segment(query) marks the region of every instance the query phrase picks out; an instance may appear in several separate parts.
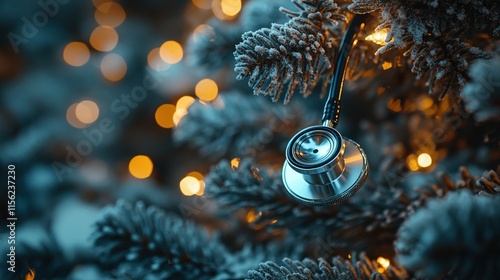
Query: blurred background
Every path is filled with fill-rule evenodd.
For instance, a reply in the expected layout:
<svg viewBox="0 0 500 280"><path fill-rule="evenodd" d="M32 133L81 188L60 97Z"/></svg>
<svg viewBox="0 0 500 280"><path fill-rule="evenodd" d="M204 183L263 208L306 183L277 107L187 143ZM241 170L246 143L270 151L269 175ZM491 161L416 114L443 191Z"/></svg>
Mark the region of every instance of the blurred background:
<svg viewBox="0 0 500 280"><path fill-rule="evenodd" d="M224 88L224 81L235 77L231 71L220 73L207 73L187 63L186 45L190 36L209 31L210 27L204 24L210 17L233 22L242 8L241 1L178 0L156 1L50 0L46 1L0 1L0 22L2 38L0 48L0 161L3 167L14 163L16 172L16 194L17 240L37 244L51 231L64 250L64 256L71 258L90 246L89 237L99 209L119 198L152 201L156 204L178 212L179 198L203 194L203 175L209 171L210 163L200 157L193 150L172 145L172 130L187 112L187 108L195 101L213 101ZM2 191L0 205L6 209L7 193ZM179 184L186 176L191 184ZM1 211L2 219L7 218L7 211ZM197 178L194 186L191 178Z"/></svg>

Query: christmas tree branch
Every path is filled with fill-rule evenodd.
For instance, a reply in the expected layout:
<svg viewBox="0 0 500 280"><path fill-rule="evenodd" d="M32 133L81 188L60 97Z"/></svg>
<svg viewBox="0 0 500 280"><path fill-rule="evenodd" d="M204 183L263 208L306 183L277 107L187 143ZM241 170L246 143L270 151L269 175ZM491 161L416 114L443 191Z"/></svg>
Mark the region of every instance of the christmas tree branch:
<svg viewBox="0 0 500 280"><path fill-rule="evenodd" d="M140 202L133 205L126 202L120 201L114 206L108 207L104 212L103 216L96 224L96 229L93 235L93 242L98 256L102 265L113 270L113 274L122 277L132 277L132 279L145 279L146 275L152 276L156 279L168 279L181 276L190 279L213 279L217 274L225 272L227 253L224 247L214 239L210 239L204 231L191 223L187 222L176 216L168 214L153 206L147 207Z"/></svg>
<svg viewBox="0 0 500 280"><path fill-rule="evenodd" d="M323 94L326 90L326 87L333 72L332 62L334 58L338 44L337 40L340 36L335 27L339 21L345 20L344 16L337 13L339 8L336 4L330 1L322 1L318 0L304 1L294 0L295 5L299 8L300 12L293 12L286 9L281 10L291 18L286 24L274 24L269 28L262 28L256 31L243 33L243 41L237 45L234 53L237 63L235 67L238 79L249 78L249 84L253 89L255 94L262 94L271 96L274 101L278 101L283 90L285 92L284 102L288 103L296 88L299 87L299 91L306 96L310 94L321 78L323 78ZM287 90L283 89L288 85Z"/></svg>
<svg viewBox="0 0 500 280"><path fill-rule="evenodd" d="M474 60L491 57L486 51L470 45L479 33L492 37L500 35L499 18L500 5L494 0L477 2L473 1L456 1L452 0L442 1L427 0L423 1L409 1L354 0L349 9L356 13L370 13L381 9L383 21L377 29L390 28L386 40L387 44L379 49L376 53L382 53L395 48L410 47L409 53L414 61L412 71L421 77L429 73L429 84L431 88L435 81L442 79L445 86L442 95L445 93L455 78L460 86L464 85L468 79L466 71Z"/></svg>
<svg viewBox="0 0 500 280"><path fill-rule="evenodd" d="M252 211L252 218L249 222L257 226L263 226L269 231L286 228L288 233L296 238L303 236L316 236L327 242L335 242L335 248L341 248L346 244L357 250L366 250L370 248L376 248L387 255L391 254L392 243L395 239L397 230L407 217L424 204L429 197L438 197L462 189L468 189L478 194L498 194L500 190L497 173L493 171L486 172L483 177L478 178L471 176L465 168L461 169L461 178L456 184L446 175L441 175L441 182L430 186L417 188L418 192L410 194L403 190L382 185L374 186L366 185L354 196L341 205L317 209L304 206L297 203L287 196L282 185L281 172L274 170L270 167L260 166L249 160L242 160L236 168L226 161L222 161L212 169L206 180L206 195L216 200L220 207L220 213L230 214L238 210ZM313 242L318 241L310 237Z"/></svg>
<svg viewBox="0 0 500 280"><path fill-rule="evenodd" d="M273 262L268 261L260 264L258 270L252 270L248 272L249 279L254 280L279 280L283 279L298 280L314 280L318 279L325 280L345 280L350 279L354 280L369 279L408 279L408 273L396 263L390 264L386 269L379 266L376 261L371 260L363 253L358 255L353 253L351 258L348 260L338 256L333 258L331 264L324 259L312 260L307 258L302 261L295 261L288 258L283 259L283 265L279 265Z"/></svg>
<svg viewBox="0 0 500 280"><path fill-rule="evenodd" d="M407 269L417 271L419 275L428 279L433 279L446 277L450 279L496 279L496 269L500 263L500 247L497 242L500 235L500 223L498 217L500 209L500 196L489 197L475 196L467 189L449 194L442 199L435 199L429 200L425 207L421 208L414 214L401 226L395 246L400 263Z"/></svg>
<svg viewBox="0 0 500 280"><path fill-rule="evenodd" d="M303 110L298 104L287 108L275 108L269 101L249 96L245 96L236 92L228 92L220 95L219 99L209 104L195 103L188 109L188 113L174 130L174 141L179 144L188 143L199 149L202 155L216 159L224 156L237 157L248 155L254 156L265 147L274 144L278 146L282 145L301 127L310 123L306 114L300 114Z"/></svg>

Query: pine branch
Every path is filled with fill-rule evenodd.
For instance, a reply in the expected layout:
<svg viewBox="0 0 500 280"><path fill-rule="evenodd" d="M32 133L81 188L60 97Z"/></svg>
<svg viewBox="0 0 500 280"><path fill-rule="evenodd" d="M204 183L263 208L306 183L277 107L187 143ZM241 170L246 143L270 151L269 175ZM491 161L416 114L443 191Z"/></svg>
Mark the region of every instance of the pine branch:
<svg viewBox="0 0 500 280"><path fill-rule="evenodd" d="M273 101L279 100L281 93L285 92L284 102L288 103L296 88L299 87L299 91L306 96L310 94L319 81L323 77L323 94L333 71L332 63L338 43L339 34L335 27L339 21L346 20L343 15L337 14L339 7L331 1L312 0L308 1L293 0L301 12L293 12L286 9L281 10L291 18L286 24L274 24L269 28L263 28L256 31L244 33L242 37L243 41L237 45L234 53L237 63L234 70L238 74L237 79L249 78L249 86L253 88L255 94L262 94L271 96ZM287 90L283 88L288 84Z"/></svg>
<svg viewBox="0 0 500 280"><path fill-rule="evenodd" d="M198 30L192 35L188 44L188 52L192 65L199 66L207 70L214 70L234 65L234 60L231 55L234 50L234 47L239 41L243 32L239 26L229 24L219 20L214 19L206 23L208 24L202 30Z"/></svg>
<svg viewBox="0 0 500 280"><path fill-rule="evenodd" d="M348 8L357 13L368 13L380 10L384 21L376 28L380 29L390 27L389 33L386 39L388 43L376 52L380 54L395 48L411 47L410 52L414 63L412 71L421 77L430 71L429 80L431 88L435 81L443 79L444 89L444 94L450 86L456 76L458 85L463 86L468 79L466 71L474 60L489 58L489 54L484 51L470 45L479 32L490 36L499 36L500 6L495 0L489 0L480 2L463 0L459 1L452 0L438 1L433 0L419 1L408 1L354 0Z"/></svg>
<svg viewBox="0 0 500 280"><path fill-rule="evenodd" d="M282 4L290 6L289 1L282 0L280 1L254 0L249 2L243 7L239 22L235 23L230 23L215 18L208 21L203 29L195 31L192 35L188 43L188 53L192 64L196 66L200 66L206 70L215 70L231 66L234 67L235 61L232 55L235 49L235 45L241 41L241 35L246 31L258 29L269 25L272 23L279 23L286 22L287 18L278 10Z"/></svg>
<svg viewBox="0 0 500 280"><path fill-rule="evenodd" d="M500 69L500 55L496 55L492 60L488 61L481 60L474 63L469 70L469 74L471 78L470 82L466 84L461 94L469 112L473 113L476 121L481 122L485 122L489 121L496 122L500 121L500 72L497 70Z"/></svg>
<svg viewBox="0 0 500 280"><path fill-rule="evenodd" d="M419 210L404 223L398 233L398 239L395 245L400 263L409 270L416 270L420 276L431 279L441 278L445 276L450 279L496 279L500 271L500 246L498 242L498 236L500 236L500 221L497 216L500 211L500 197L486 197L474 196L468 191L459 191L448 195L442 199L435 199L428 201L427 205Z"/></svg>
<svg viewBox="0 0 500 280"><path fill-rule="evenodd" d="M96 224L96 230L93 235L93 242L101 264L113 270L113 274L123 278L130 277L134 279L154 279L168 279L181 276L187 279L212 279L219 273L226 271L227 252L216 240L208 238L205 232L191 223L184 221L178 217L164 212L154 206L146 207L141 202L134 205L121 201L114 206L108 207L104 212L103 216Z"/></svg>
<svg viewBox="0 0 500 280"><path fill-rule="evenodd" d="M465 167L461 169L461 177L456 184L448 175L441 175L439 184L433 184L428 187L419 187L415 196L413 189L411 196L401 188L394 188L381 184L375 187L368 184L362 187L357 194L341 205L317 209L304 206L295 202L286 194L281 178L281 170L276 170L269 167L260 166L249 160L243 159L236 168L226 161L222 161L212 169L206 178L205 194L218 202L220 213L228 215L238 210L253 211L255 219L251 223L257 227L263 227L270 232L279 229L286 229L291 236L308 240L312 243L319 241L323 243L335 242L327 245L339 249L346 247L358 250L368 250L372 248L377 248L377 252L390 255L392 251L392 244L396 237L397 231L406 218L425 203L428 198L443 196L448 193L463 189L468 189L478 194L496 194L500 192L498 174L493 171L486 172L482 177L478 178L471 176Z"/></svg>
<svg viewBox="0 0 500 280"><path fill-rule="evenodd" d="M281 266L273 262L268 261L260 264L258 270L252 270L248 272L249 279L256 280L279 280L283 279L298 280L345 280L350 279L354 280L369 279L408 279L407 272L396 263L391 264L387 269L382 272L378 272L379 268L376 261L370 260L363 252L358 256L352 253L353 257L348 261L338 256L333 258L331 264L321 258L316 261L307 258L302 261L294 261L288 258L283 259L284 265Z"/></svg>
<svg viewBox="0 0 500 280"><path fill-rule="evenodd" d="M301 114L302 108L295 106L288 108L277 108L266 100L249 96L245 96L238 93L226 93L220 95L220 99L210 104L195 103L188 110L188 114L181 121L174 131L174 141L179 144L188 143L199 149L202 155L215 159L227 155L231 157L238 157L248 155L254 156L265 147L274 144L284 146L288 140L298 128L309 123L306 114Z"/></svg>
<svg viewBox="0 0 500 280"><path fill-rule="evenodd" d="M479 59L486 59L490 56L478 48L473 47L457 38L441 37L434 37L424 41L422 44L414 44L407 53L411 54L411 58L413 62L412 72L417 74L418 80L431 71L429 79L430 86L432 87L434 82L442 79L446 83L451 84L453 79L456 78L459 85L464 86L468 78L467 71L473 61ZM446 94L447 88L441 93L441 98Z"/></svg>

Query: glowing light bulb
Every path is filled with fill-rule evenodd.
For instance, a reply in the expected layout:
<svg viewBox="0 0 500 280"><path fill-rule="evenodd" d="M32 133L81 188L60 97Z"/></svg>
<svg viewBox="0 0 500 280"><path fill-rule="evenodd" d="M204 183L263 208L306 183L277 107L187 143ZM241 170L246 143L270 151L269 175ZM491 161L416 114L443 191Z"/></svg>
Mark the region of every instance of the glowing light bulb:
<svg viewBox="0 0 500 280"><path fill-rule="evenodd" d="M97 104L93 101L89 100L85 100L79 103L78 103L75 109L75 114L77 118L81 123L86 124L90 124L96 121L99 115L99 108Z"/></svg>
<svg viewBox="0 0 500 280"><path fill-rule="evenodd" d="M114 49L118 42L118 34L113 28L105 26L98 26L92 31L90 38L90 43L94 49L105 52L106 51L110 51Z"/></svg>
<svg viewBox="0 0 500 280"><path fill-rule="evenodd" d="M105 2L99 5L95 12L95 19L100 25L110 27L116 27L123 23L126 17L125 11L122 6L118 3L109 1L111 2Z"/></svg>
<svg viewBox="0 0 500 280"><path fill-rule="evenodd" d="M385 45L388 43L385 41L388 34L388 29L386 29L384 28L373 33L366 37L365 40L373 42L379 45Z"/></svg>
<svg viewBox="0 0 500 280"><path fill-rule="evenodd" d="M241 4L241 0L222 0L221 2L221 6L222 12L226 15L230 17L235 16L240 12L242 6Z"/></svg>
<svg viewBox="0 0 500 280"><path fill-rule="evenodd" d="M198 179L199 183L199 188L197 192L193 194L200 196L203 195L205 186L205 182L203 181L204 177L200 172L193 171L193 172L188 173L187 176L190 176L195 178Z"/></svg>
<svg viewBox="0 0 500 280"><path fill-rule="evenodd" d="M159 106L155 113L155 119L157 123L160 127L167 128L172 128L174 125L173 118L175 111L176 113L176 108L174 105L170 104L164 104L160 106Z"/></svg>
<svg viewBox="0 0 500 280"><path fill-rule="evenodd" d="M177 101L176 105L176 109L178 110L182 109L187 110L195 101L195 99L193 97L189 96L183 96Z"/></svg>
<svg viewBox="0 0 500 280"><path fill-rule="evenodd" d="M378 257L377 260L377 262L379 265L378 269L377 269L379 273L383 273L389 266L390 265L390 261L389 260L382 257Z"/></svg>
<svg viewBox="0 0 500 280"><path fill-rule="evenodd" d="M423 168L424 168L428 167L432 165L432 159L430 155L426 153L423 153L419 155L417 161L419 166Z"/></svg>
<svg viewBox="0 0 500 280"><path fill-rule="evenodd" d="M417 160L417 156L413 154L412 154L407 157L406 161L408 168L412 171L416 171L420 168L419 167Z"/></svg>
<svg viewBox="0 0 500 280"><path fill-rule="evenodd" d="M144 155L137 155L130 160L129 165L129 170L130 174L136 178L140 179L144 179L149 177L152 173L153 169L153 163L149 157Z"/></svg>
<svg viewBox="0 0 500 280"><path fill-rule="evenodd" d="M164 61L169 64L175 64L179 62L182 59L183 55L183 51L182 47L178 42L174 41L167 41L161 45L159 52L160 56L163 60Z"/></svg>
<svg viewBox="0 0 500 280"><path fill-rule="evenodd" d="M195 93L198 98L203 101L211 101L215 99L217 97L218 93L218 87L214 80L208 79L203 79L197 83L195 89Z"/></svg>
<svg viewBox="0 0 500 280"><path fill-rule="evenodd" d="M76 67L85 65L89 60L90 58L90 53L89 49L84 43L80 42L72 42L68 44L67 44L63 52L63 58L65 62L72 66L76 66Z"/></svg>
<svg viewBox="0 0 500 280"><path fill-rule="evenodd" d="M233 158L230 163L231 164L231 168L234 170L235 170L239 167L240 159L241 158Z"/></svg>
<svg viewBox="0 0 500 280"><path fill-rule="evenodd" d="M107 54L103 59L101 63L101 72L104 77L109 81L116 82L122 79L125 75L127 71L127 66L125 61L120 55L116 54Z"/></svg>
<svg viewBox="0 0 500 280"><path fill-rule="evenodd" d="M187 196L191 196L198 193L199 192L201 187L200 183L198 179L192 176L186 176L181 180L179 184L181 192L185 195Z"/></svg>

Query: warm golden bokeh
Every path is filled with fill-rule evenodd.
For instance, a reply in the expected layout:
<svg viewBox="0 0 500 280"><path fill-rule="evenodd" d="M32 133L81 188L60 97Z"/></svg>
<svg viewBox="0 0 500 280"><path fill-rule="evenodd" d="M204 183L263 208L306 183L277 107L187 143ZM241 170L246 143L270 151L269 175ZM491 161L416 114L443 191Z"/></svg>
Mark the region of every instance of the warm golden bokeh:
<svg viewBox="0 0 500 280"><path fill-rule="evenodd" d="M241 10L242 5L241 0L222 0L221 3L221 9L224 14L229 17L236 16Z"/></svg>
<svg viewBox="0 0 500 280"><path fill-rule="evenodd" d="M186 176L181 180L179 184L181 192L186 196L191 196L198 193L200 191L201 187L200 181L196 178L192 176Z"/></svg>
<svg viewBox="0 0 500 280"><path fill-rule="evenodd" d="M75 114L78 121L84 124L90 124L94 122L98 119L99 113L99 108L97 104L93 101L89 100L85 100L79 103L78 103L75 109Z"/></svg>
<svg viewBox="0 0 500 280"><path fill-rule="evenodd" d="M156 71L164 71L168 69L170 65L168 64L161 58L160 53L160 48L153 48L148 54L147 60L148 62L149 67Z"/></svg>
<svg viewBox="0 0 500 280"><path fill-rule="evenodd" d="M424 168L428 167L432 165L432 159L430 155L426 153L423 153L419 155L417 161L419 166L423 168Z"/></svg>
<svg viewBox="0 0 500 280"><path fill-rule="evenodd" d="M90 58L90 51L88 47L84 43L80 42L72 42L68 44L67 44L63 52L63 58L65 62L72 66L82 66L86 64L89 60Z"/></svg>
<svg viewBox="0 0 500 280"><path fill-rule="evenodd" d="M231 164L231 168L234 170L238 168L239 167L240 159L241 158L233 158L230 163Z"/></svg>
<svg viewBox="0 0 500 280"><path fill-rule="evenodd" d="M173 116L174 118L174 113L176 112L176 108L174 105L170 104L164 104L160 106L156 109L155 115L155 119L157 123L160 127L167 128L172 128L174 125Z"/></svg>
<svg viewBox="0 0 500 280"><path fill-rule="evenodd" d="M388 34L388 29L386 29L384 28L373 33L366 37L365 40L373 42L379 45L387 45L386 38Z"/></svg>
<svg viewBox="0 0 500 280"><path fill-rule="evenodd" d="M214 81L210 79L203 79L197 83L195 89L195 93L198 98L203 101L211 101L215 99L217 97L218 93L218 87L215 81Z"/></svg>
<svg viewBox="0 0 500 280"><path fill-rule="evenodd" d="M412 154L407 157L406 161L408 168L412 171L416 171L420 168L417 161L417 156L413 154Z"/></svg>
<svg viewBox="0 0 500 280"><path fill-rule="evenodd" d="M183 54L183 49L181 45L178 42L174 41L167 41L161 45L159 53L161 58L167 63L170 64L175 64L182 60Z"/></svg>
<svg viewBox="0 0 500 280"><path fill-rule="evenodd" d="M119 3L113 2L104 2L98 6L95 12L95 19L100 25L110 27L116 27L123 23L126 17L126 14L123 8Z"/></svg>
<svg viewBox="0 0 500 280"><path fill-rule="evenodd" d="M377 260L377 262L379 265L378 269L377 269L379 273L383 273L389 266L390 265L390 261L389 260L382 257L378 257Z"/></svg>
<svg viewBox="0 0 500 280"><path fill-rule="evenodd" d="M183 96L177 101L176 105L176 109L178 110L183 109L187 110L195 101L195 100L193 97L189 96Z"/></svg>
<svg viewBox="0 0 500 280"><path fill-rule="evenodd" d="M147 156L143 155L137 155L130 160L129 165L129 170L130 174L136 178L140 179L144 179L149 177L152 173L153 169L153 163L151 159Z"/></svg>
<svg viewBox="0 0 500 280"><path fill-rule="evenodd" d="M125 75L127 71L127 66L125 61L120 55L112 53L113 54L107 54L103 59L101 63L101 72L104 77L108 80L114 82L121 80Z"/></svg>
<svg viewBox="0 0 500 280"><path fill-rule="evenodd" d="M118 36L117 32L113 28L105 26L98 26L92 31L90 38L90 43L93 48L99 51L109 51L113 50L116 46L118 42Z"/></svg>

